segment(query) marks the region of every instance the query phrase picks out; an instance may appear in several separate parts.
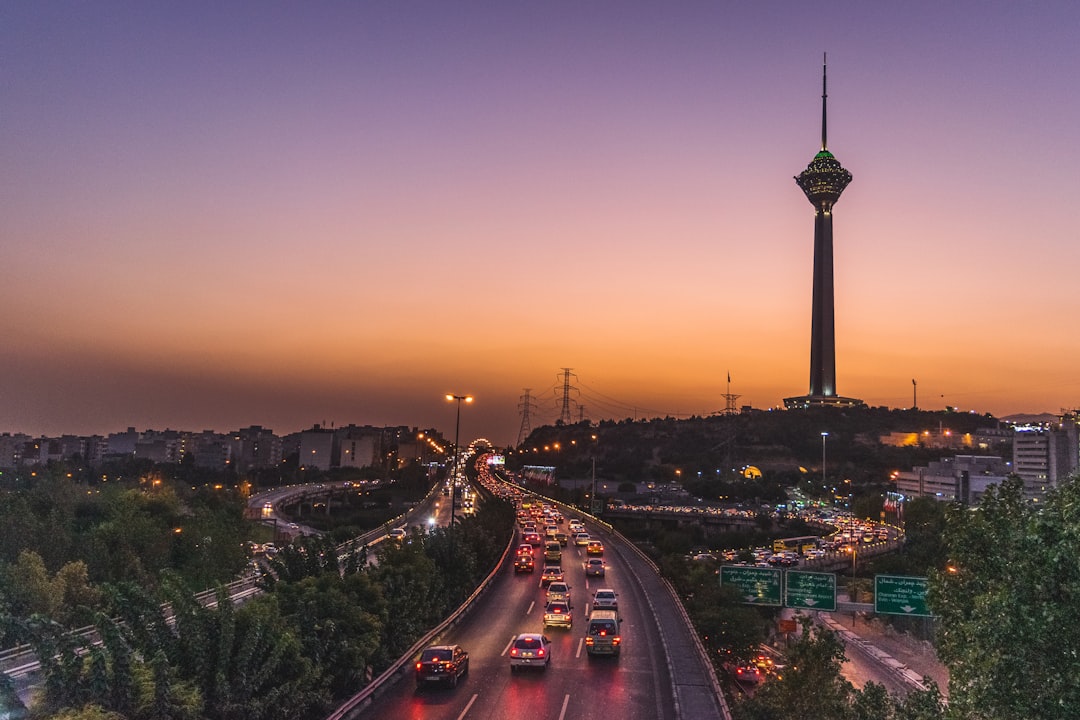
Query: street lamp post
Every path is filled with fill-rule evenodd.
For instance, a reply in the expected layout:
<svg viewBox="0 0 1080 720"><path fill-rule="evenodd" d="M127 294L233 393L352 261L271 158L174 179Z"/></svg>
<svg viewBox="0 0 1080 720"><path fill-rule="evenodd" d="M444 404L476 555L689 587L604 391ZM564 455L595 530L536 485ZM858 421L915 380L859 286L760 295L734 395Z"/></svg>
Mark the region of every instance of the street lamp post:
<svg viewBox="0 0 1080 720"><path fill-rule="evenodd" d="M590 507L590 514L594 514L594 509L596 506L596 451L597 435L594 434L590 436L593 441L592 463L591 482Z"/></svg>
<svg viewBox="0 0 1080 720"><path fill-rule="evenodd" d="M464 395L446 394L447 401L457 401L455 432L453 473L451 480L450 496L451 502L451 511L449 527L452 532L455 521L456 488L457 480L459 456L459 446L460 412L462 402L471 403L473 400L472 396Z"/></svg>
<svg viewBox="0 0 1080 720"><path fill-rule="evenodd" d="M823 488L827 487L826 466L826 439L830 433L822 431L821 433L822 447L822 478Z"/></svg>
<svg viewBox="0 0 1080 720"><path fill-rule="evenodd" d="M852 556L853 560L852 565L852 577L851 586L849 592L849 598L852 603L853 616L852 621L852 627L855 627L857 614L857 610L854 606L855 600L856 565L858 544L852 544Z"/></svg>

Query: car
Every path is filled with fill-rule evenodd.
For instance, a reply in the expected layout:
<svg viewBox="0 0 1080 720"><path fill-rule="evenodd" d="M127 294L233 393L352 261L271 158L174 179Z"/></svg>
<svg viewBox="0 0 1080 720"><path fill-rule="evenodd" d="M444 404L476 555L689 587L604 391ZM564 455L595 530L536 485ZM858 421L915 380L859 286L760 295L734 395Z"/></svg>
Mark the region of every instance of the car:
<svg viewBox="0 0 1080 720"><path fill-rule="evenodd" d="M511 642L509 652L510 666L511 672L516 672L519 667L540 667L545 670L551 661L550 640L542 634L536 633L523 633L516 636Z"/></svg>
<svg viewBox="0 0 1080 720"><path fill-rule="evenodd" d="M766 654L758 654L751 663L761 670L766 675L774 671L775 663L772 657Z"/></svg>
<svg viewBox="0 0 1080 720"><path fill-rule="evenodd" d="M763 678L763 674L760 668L752 664L738 665L733 672L736 680L745 684L758 684Z"/></svg>
<svg viewBox="0 0 1080 720"><path fill-rule="evenodd" d="M568 545L569 539L569 535L565 532L560 530L555 534L555 539L560 545L564 547Z"/></svg>
<svg viewBox="0 0 1080 720"><path fill-rule="evenodd" d="M593 557L585 560L584 567L586 576L592 576L601 577L605 576L606 567L602 558Z"/></svg>
<svg viewBox="0 0 1080 720"><path fill-rule="evenodd" d="M568 523L569 530L573 533L580 532L584 531L584 525L583 521L576 519L571 519Z"/></svg>
<svg viewBox="0 0 1080 720"><path fill-rule="evenodd" d="M572 628L572 613L569 604L564 600L555 600L547 603L544 610L543 623L545 627L552 626L559 626L568 628Z"/></svg>
<svg viewBox="0 0 1080 720"><path fill-rule="evenodd" d="M621 650L621 637L620 626L621 622L615 610L607 609L593 609L587 623L585 641L586 652L589 656L600 655L608 655L619 657Z"/></svg>
<svg viewBox="0 0 1080 720"><path fill-rule="evenodd" d="M618 609L617 593L612 588L599 588L594 593L592 603L593 609Z"/></svg>
<svg viewBox="0 0 1080 720"><path fill-rule="evenodd" d="M535 561L531 555L521 555L516 558L514 565L515 573L527 572L532 573L535 568Z"/></svg>
<svg viewBox="0 0 1080 720"><path fill-rule="evenodd" d="M405 540L407 536L406 530L403 528L392 528L387 534L390 540L398 541L399 542Z"/></svg>
<svg viewBox="0 0 1080 720"><path fill-rule="evenodd" d="M593 555L600 556L604 554L604 547L602 542L598 540L589 540L586 546L586 551L588 555Z"/></svg>
<svg viewBox="0 0 1080 720"><path fill-rule="evenodd" d="M561 566L555 565L545 565L541 577L541 583L546 586L551 584L553 582L564 582L564 576Z"/></svg>
<svg viewBox="0 0 1080 720"><path fill-rule="evenodd" d="M544 559L549 563L555 563L560 561L562 556L561 546L556 541L552 540L545 543L545 548Z"/></svg>
<svg viewBox="0 0 1080 720"><path fill-rule="evenodd" d="M591 539L590 535L586 532L579 532L574 535L574 542L575 546L581 546L583 547L588 545Z"/></svg>
<svg viewBox="0 0 1080 720"><path fill-rule="evenodd" d="M437 683L447 683L452 687L456 687L460 678L469 672L469 654L459 645L436 645L424 649L415 664L415 678L418 686Z"/></svg>
<svg viewBox="0 0 1080 720"><path fill-rule="evenodd" d="M569 603L571 598L570 587L563 580L558 582L553 582L548 585L546 598L547 602L557 601L560 600Z"/></svg>
<svg viewBox="0 0 1080 720"><path fill-rule="evenodd" d="M542 542L541 537L537 532L533 531L524 534L524 541L529 544L533 546L540 546Z"/></svg>
<svg viewBox="0 0 1080 720"><path fill-rule="evenodd" d="M534 548L532 545L525 543L519 545L516 551L517 556L525 556L534 557Z"/></svg>

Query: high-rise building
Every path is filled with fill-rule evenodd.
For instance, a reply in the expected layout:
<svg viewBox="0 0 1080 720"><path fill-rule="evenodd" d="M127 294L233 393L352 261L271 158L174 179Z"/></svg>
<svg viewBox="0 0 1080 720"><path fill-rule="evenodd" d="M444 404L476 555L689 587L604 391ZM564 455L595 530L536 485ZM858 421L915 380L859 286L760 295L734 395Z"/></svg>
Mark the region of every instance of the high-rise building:
<svg viewBox="0 0 1080 720"><path fill-rule="evenodd" d="M833 234L832 211L841 194L852 179L851 173L845 169L827 148L827 76L823 65L823 78L821 148L807 167L795 180L815 210L814 266L809 393L804 396L785 398L784 403L788 409L815 406L852 406L865 404L860 400L838 396L836 388L833 269Z"/></svg>

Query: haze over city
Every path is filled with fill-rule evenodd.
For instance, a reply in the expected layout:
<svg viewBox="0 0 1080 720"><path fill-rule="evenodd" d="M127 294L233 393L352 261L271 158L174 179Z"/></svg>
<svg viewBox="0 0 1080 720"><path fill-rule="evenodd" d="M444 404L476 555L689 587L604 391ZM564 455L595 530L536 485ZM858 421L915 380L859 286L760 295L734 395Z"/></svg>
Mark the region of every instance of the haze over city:
<svg viewBox="0 0 1080 720"><path fill-rule="evenodd" d="M4 281L0 288L0 432L105 433L129 426L227 430L258 423L283 433L322 422L454 426L447 392L477 396L462 418L462 435L509 443L517 436L519 398L527 387L539 403L533 426L557 418L554 390L569 366L587 418L704 414L723 408L728 372L740 404L766 409L807 391L814 211L793 180L819 150L822 53L829 58L829 148L854 177L835 210L837 391L876 406L910 407L915 377L922 409L954 407L1002 415L1080 407L1076 198L1080 193L1080 99L1074 91L1080 60L1080 6L1070 2L877 4L564 2L538 4L366 3L277 4L5 3L0 10L4 112L0 206Z"/></svg>

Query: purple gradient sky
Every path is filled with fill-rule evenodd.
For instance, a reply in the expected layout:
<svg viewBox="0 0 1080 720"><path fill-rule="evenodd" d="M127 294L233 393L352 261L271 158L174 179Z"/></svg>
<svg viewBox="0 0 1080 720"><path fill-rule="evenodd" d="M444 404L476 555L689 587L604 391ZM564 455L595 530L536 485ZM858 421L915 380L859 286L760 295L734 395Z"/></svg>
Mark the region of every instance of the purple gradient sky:
<svg viewBox="0 0 1080 720"><path fill-rule="evenodd" d="M829 52L829 147L855 177L835 210L838 392L878 405L908 406L916 377L921 408L956 406L1000 415L1080 406L1078 310L1080 158L1080 4L1073 2L744 3L690 2L382 3L1 3L2 111L0 190L0 431L90 433L137 427L229 430L256 422L283 434L319 422L421 425L453 430L445 392L473 393L478 402L463 412L462 434L511 443L518 436L518 398L528 386L539 403L532 424L555 420L557 372L572 366L588 418L707 413L722 408L727 371L741 403L767 408L808 390L813 211L793 181L819 148L821 52Z"/></svg>

